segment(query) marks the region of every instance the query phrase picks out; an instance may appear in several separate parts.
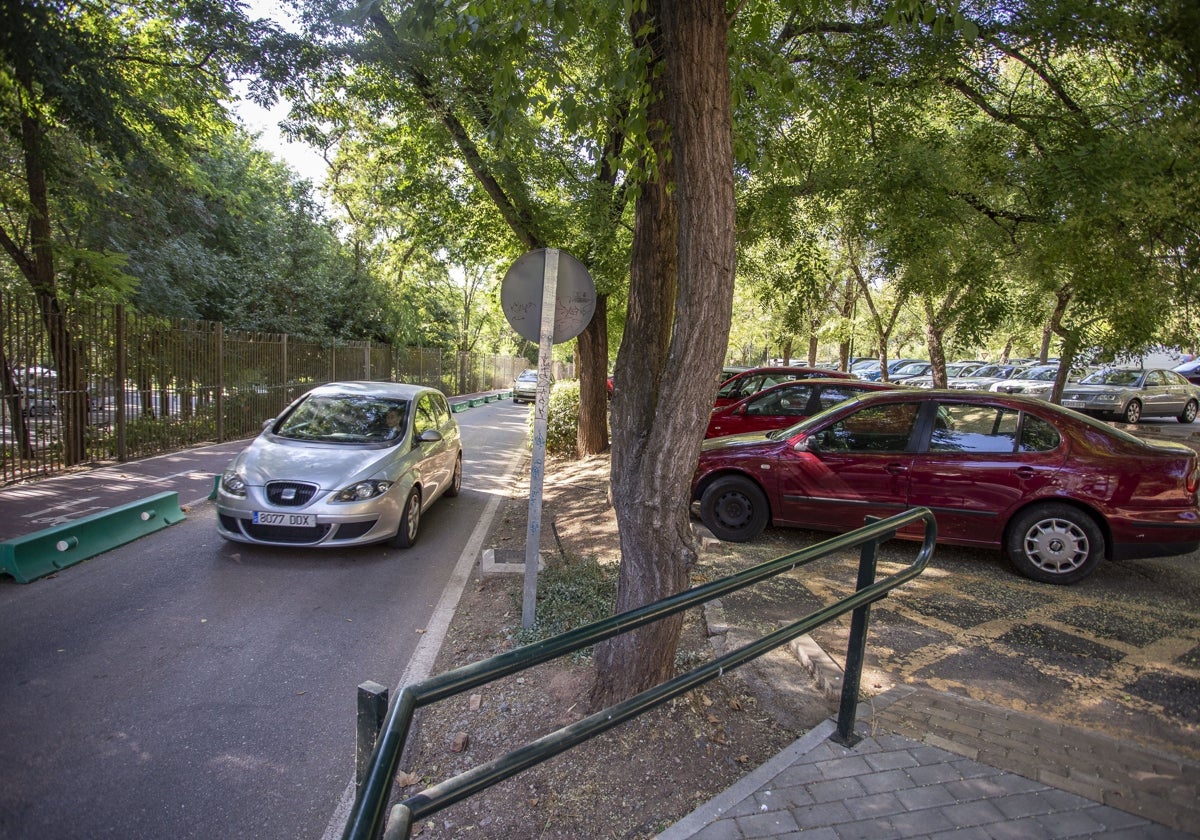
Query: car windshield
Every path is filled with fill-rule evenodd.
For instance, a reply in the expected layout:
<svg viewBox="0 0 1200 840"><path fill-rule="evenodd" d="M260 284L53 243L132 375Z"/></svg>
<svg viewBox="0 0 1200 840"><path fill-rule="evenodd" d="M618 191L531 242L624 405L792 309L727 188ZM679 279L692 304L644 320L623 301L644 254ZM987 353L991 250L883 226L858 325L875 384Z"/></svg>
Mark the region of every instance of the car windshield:
<svg viewBox="0 0 1200 840"><path fill-rule="evenodd" d="M1119 370L1105 370L1094 373L1081 380L1081 384L1090 384L1124 386L1135 386L1141 383L1144 371L1134 370Z"/></svg>
<svg viewBox="0 0 1200 840"><path fill-rule="evenodd" d="M517 381L524 382L536 382L538 377L536 370L528 370L523 372L517 377Z"/></svg>
<svg viewBox="0 0 1200 840"><path fill-rule="evenodd" d="M972 373L972 376L981 378L998 377L1003 377L1005 373L1012 370L1011 366L992 365L988 365L979 368Z"/></svg>
<svg viewBox="0 0 1200 840"><path fill-rule="evenodd" d="M1058 368L1034 368L1023 374L1023 378L1036 381L1048 381L1055 380L1058 372Z"/></svg>
<svg viewBox="0 0 1200 840"><path fill-rule="evenodd" d="M274 434L289 439L338 443L379 443L399 440L405 432L410 406L409 401L356 394L334 394L330 395L311 395L292 410L277 426Z"/></svg>

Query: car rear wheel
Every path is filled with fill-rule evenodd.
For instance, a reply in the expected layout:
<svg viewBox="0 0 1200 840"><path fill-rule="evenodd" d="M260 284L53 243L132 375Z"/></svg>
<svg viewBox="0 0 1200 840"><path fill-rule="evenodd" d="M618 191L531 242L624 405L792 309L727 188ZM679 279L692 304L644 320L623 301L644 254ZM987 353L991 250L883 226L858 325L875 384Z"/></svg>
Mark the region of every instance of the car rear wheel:
<svg viewBox="0 0 1200 840"><path fill-rule="evenodd" d="M738 476L727 476L714 481L704 492L701 498L700 513L703 523L721 540L733 542L745 542L759 535L765 527L769 519L768 502L762 490L751 480Z"/></svg>
<svg viewBox="0 0 1200 840"><path fill-rule="evenodd" d="M401 520L397 533L389 542L394 547L404 549L410 548L416 541L419 529L421 514L421 501L420 492L417 487L413 487L410 491L405 503Z"/></svg>
<svg viewBox="0 0 1200 840"><path fill-rule="evenodd" d="M1021 513L1009 525L1005 541L1006 553L1017 571L1031 579L1054 584L1071 584L1083 579L1091 573L1104 555L1104 537L1100 528L1091 516L1069 505L1054 503L1035 506Z"/></svg>
<svg viewBox="0 0 1200 840"><path fill-rule="evenodd" d="M1142 412L1142 405L1137 399L1129 401L1123 412L1123 417L1126 423L1133 424L1139 422Z"/></svg>
<svg viewBox="0 0 1200 840"><path fill-rule="evenodd" d="M1189 424L1195 421L1200 408L1196 400L1189 400L1181 413L1177 418L1179 423Z"/></svg>

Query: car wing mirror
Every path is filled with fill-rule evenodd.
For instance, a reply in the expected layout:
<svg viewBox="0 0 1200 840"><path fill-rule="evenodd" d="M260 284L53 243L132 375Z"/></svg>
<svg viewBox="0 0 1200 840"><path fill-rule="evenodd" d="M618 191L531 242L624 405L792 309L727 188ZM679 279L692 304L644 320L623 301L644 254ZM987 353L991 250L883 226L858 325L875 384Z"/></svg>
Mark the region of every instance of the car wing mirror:
<svg viewBox="0 0 1200 840"><path fill-rule="evenodd" d="M797 441L794 447L794 451L799 452L805 452L816 453L820 451L820 447L815 437L811 436L806 436Z"/></svg>
<svg viewBox="0 0 1200 840"><path fill-rule="evenodd" d="M275 418L270 418L263 421L262 424L262 428L264 431L271 427L274 422Z"/></svg>
<svg viewBox="0 0 1200 840"><path fill-rule="evenodd" d="M435 429L428 429L421 433L418 439L421 442L437 442L443 440L443 437L441 433Z"/></svg>

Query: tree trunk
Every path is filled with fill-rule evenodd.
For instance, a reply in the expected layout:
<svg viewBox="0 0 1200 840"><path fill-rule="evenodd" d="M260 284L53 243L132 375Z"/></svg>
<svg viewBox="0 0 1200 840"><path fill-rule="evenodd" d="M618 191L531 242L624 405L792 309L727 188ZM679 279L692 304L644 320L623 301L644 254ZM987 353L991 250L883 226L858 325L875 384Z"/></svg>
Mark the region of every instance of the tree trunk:
<svg viewBox="0 0 1200 840"><path fill-rule="evenodd" d="M607 360L608 356L607 312L607 295L597 294L595 315L577 339L577 367L580 383L580 398L579 423L577 434L577 448L580 455L594 455L606 451L609 445L608 430Z"/></svg>
<svg viewBox="0 0 1200 840"><path fill-rule="evenodd" d="M667 0L650 0L646 12L631 15L630 30L640 42L643 22L655 24L644 46L649 49L652 99L648 114L657 168L641 191L636 207L627 323L615 370L611 488L621 541L622 558L616 608L625 611L686 589L695 557L689 505L690 480L712 404L713 387L725 354L732 308L735 220L730 98L724 3L702 0L681 11ZM598 645L592 707L605 707L671 677L683 616L675 616ZM664 129L669 127L669 157Z"/></svg>
<svg viewBox="0 0 1200 840"><path fill-rule="evenodd" d="M29 204L28 223L31 256L19 263L34 292L58 376L59 403L64 465L71 466L83 462L86 456L85 437L87 416L86 409L86 381L82 361L83 355L72 336L57 294L45 159L43 153L43 127L27 109L21 117L22 144ZM32 81L22 76L19 80L25 89L32 90Z"/></svg>

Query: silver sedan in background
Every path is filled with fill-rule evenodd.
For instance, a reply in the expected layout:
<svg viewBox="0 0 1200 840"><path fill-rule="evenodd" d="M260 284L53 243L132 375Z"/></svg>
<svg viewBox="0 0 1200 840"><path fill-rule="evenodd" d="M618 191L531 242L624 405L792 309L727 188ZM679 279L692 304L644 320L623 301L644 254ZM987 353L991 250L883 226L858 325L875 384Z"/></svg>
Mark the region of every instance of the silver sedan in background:
<svg viewBox="0 0 1200 840"><path fill-rule="evenodd" d="M382 382L336 382L313 389L286 408L224 471L217 492L218 532L227 539L249 543L296 546L346 546L389 541L394 547L407 548L415 543L422 513L441 495L456 496L461 488L462 454L459 429L442 392L422 386Z"/></svg>
<svg viewBox="0 0 1200 840"><path fill-rule="evenodd" d="M1121 419L1128 423L1137 423L1142 417L1175 417L1180 423L1190 423L1194 421L1200 408L1200 388L1190 383L1178 372L1164 369L1111 368L1098 371L1063 389L1061 405L1092 415Z"/></svg>

